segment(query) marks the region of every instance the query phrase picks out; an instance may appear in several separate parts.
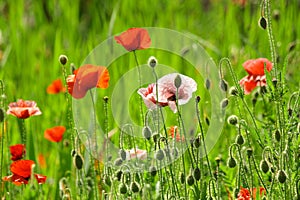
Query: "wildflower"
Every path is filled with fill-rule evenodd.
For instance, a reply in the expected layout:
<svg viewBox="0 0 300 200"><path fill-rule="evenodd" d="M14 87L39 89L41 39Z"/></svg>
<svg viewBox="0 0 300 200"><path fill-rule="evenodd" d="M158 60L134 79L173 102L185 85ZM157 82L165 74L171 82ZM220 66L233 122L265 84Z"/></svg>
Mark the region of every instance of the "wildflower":
<svg viewBox="0 0 300 200"><path fill-rule="evenodd" d="M176 73L172 73L164 76L157 81L158 89L157 87L158 94L156 94L156 84L151 84L146 88L139 88L138 92L143 98L144 102L148 109L155 109L157 104L162 107L169 106L171 110L175 113L177 112L176 102L176 94L178 90L178 105L183 105L187 103L191 99L192 95L197 89L197 83L191 78L181 74ZM179 75L181 82L180 87L176 88L174 81ZM157 98L158 95L158 100Z"/></svg>
<svg viewBox="0 0 300 200"><path fill-rule="evenodd" d="M39 154L37 160L38 158L38 163L41 168L46 168L46 160L44 155L43 154Z"/></svg>
<svg viewBox="0 0 300 200"><path fill-rule="evenodd" d="M17 160L19 161L15 161L11 164L10 169L12 173L12 175L3 177L2 180L5 181L9 181L16 185L28 184L28 182L31 177L32 173L32 168L33 168L35 164L34 161L30 160ZM45 183L47 177L39 174L34 174L34 176L39 184L41 184Z"/></svg>
<svg viewBox="0 0 300 200"><path fill-rule="evenodd" d="M10 146L10 152L12 157L11 158L12 161L14 161L22 159L26 152L25 147L25 145L23 144L15 144L17 145Z"/></svg>
<svg viewBox="0 0 300 200"><path fill-rule="evenodd" d="M184 141L185 138L179 134L179 130L177 126L171 126L169 130L169 136L170 134L173 139L176 139L177 143L178 142Z"/></svg>
<svg viewBox="0 0 300 200"><path fill-rule="evenodd" d="M241 187L239 192L238 195L237 200L247 200L256 199L256 194L257 188L252 188L252 197L253 197L252 199L250 193L249 189L248 189ZM259 191L260 195L261 196L265 194L265 189L263 187L259 187Z"/></svg>
<svg viewBox="0 0 300 200"><path fill-rule="evenodd" d="M127 51L131 51L144 49L149 48L151 44L151 40L147 30L142 28L129 28L129 29L121 34L122 35L116 36L114 38L117 43L121 44Z"/></svg>
<svg viewBox="0 0 300 200"><path fill-rule="evenodd" d="M68 92L75 98L78 99L83 98L86 94L87 91L95 87L104 89L108 87L108 83L110 78L109 73L106 67L100 66L94 66L90 64L86 64L81 67L73 72L74 74L67 77Z"/></svg>
<svg viewBox="0 0 300 200"><path fill-rule="evenodd" d="M56 126L45 130L44 135L44 137L48 140L52 142L60 142L62 140L63 136L64 132L65 134L66 128L63 126Z"/></svg>
<svg viewBox="0 0 300 200"><path fill-rule="evenodd" d="M126 151L126 159L129 160L136 158L140 160L144 160L147 159L147 151L145 150L140 149L136 148L132 148L132 149Z"/></svg>
<svg viewBox="0 0 300 200"><path fill-rule="evenodd" d="M46 91L47 91L48 94L57 94L61 92L64 93L66 90L66 88L64 87L62 82L61 79L57 79L55 80L48 86Z"/></svg>
<svg viewBox="0 0 300 200"><path fill-rule="evenodd" d="M41 115L42 114L40 110L36 105L36 102L32 101L19 99L17 102L13 102L9 104L9 108L7 112L7 114L10 114L16 116L17 118L24 119L28 118L31 116L37 115Z"/></svg>
<svg viewBox="0 0 300 200"><path fill-rule="evenodd" d="M252 59L245 62L243 64L244 69L247 71L248 74L249 75L240 80L240 85L244 87L244 93L246 94L250 94L252 90L254 90L256 86L265 86L266 84L266 78L264 70L265 65L266 66L266 70L270 72L272 69L272 64L268 59L264 58L260 58L256 59Z"/></svg>

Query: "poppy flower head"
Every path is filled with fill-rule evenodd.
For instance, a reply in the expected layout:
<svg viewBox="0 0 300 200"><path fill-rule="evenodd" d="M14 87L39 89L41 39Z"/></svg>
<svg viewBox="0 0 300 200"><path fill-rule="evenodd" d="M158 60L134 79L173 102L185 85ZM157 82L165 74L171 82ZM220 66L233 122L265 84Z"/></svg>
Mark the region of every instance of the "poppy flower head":
<svg viewBox="0 0 300 200"><path fill-rule="evenodd" d="M144 160L147 159L147 151L145 150L140 149L136 148L132 148L132 149L126 151L126 159L128 160L136 158L140 160Z"/></svg>
<svg viewBox="0 0 300 200"><path fill-rule="evenodd" d="M18 160L22 159L26 152L25 147L25 145L23 144L19 144L11 146L10 145L11 160L15 161Z"/></svg>
<svg viewBox="0 0 300 200"><path fill-rule="evenodd" d="M29 116L40 115L42 114L40 110L36 105L36 102L32 101L24 100L20 99L16 102L13 102L8 105L9 109L7 110L7 114L13 115L21 119L25 119L31 117Z"/></svg>
<svg viewBox="0 0 300 200"><path fill-rule="evenodd" d="M129 29L118 36L115 36L114 39L115 39L117 43L121 44L127 51L131 51L144 49L149 48L151 44L151 40L147 30L142 28L129 28Z"/></svg>
<svg viewBox="0 0 300 200"><path fill-rule="evenodd" d="M45 130L44 135L44 137L48 140L52 142L60 142L62 140L63 136L64 132L65 134L66 128L63 126L55 126L57 127L50 128Z"/></svg>
<svg viewBox="0 0 300 200"><path fill-rule="evenodd" d="M74 98L79 99L84 97L89 89L91 89L95 87L104 89L108 87L110 78L109 73L106 67L98 66L94 66L90 64L86 64L73 72L74 73L73 75L69 75L67 78L68 91Z"/></svg>
<svg viewBox="0 0 300 200"><path fill-rule="evenodd" d="M257 59L252 59L248 60L245 62L243 64L244 69L246 70L249 75L262 76L265 74L264 69L265 66L266 68L266 70L270 72L272 69L272 64L268 59L264 58L259 58Z"/></svg>
<svg viewBox="0 0 300 200"><path fill-rule="evenodd" d="M13 162L10 167L11 172L15 175L17 175L26 179L30 178L33 166L34 166L35 162L31 160L18 160Z"/></svg>
<svg viewBox="0 0 300 200"><path fill-rule="evenodd" d="M50 94L57 94L61 92L62 92L62 93L66 91L66 88L64 87L62 82L61 79L57 79L53 81L47 88L47 93Z"/></svg>

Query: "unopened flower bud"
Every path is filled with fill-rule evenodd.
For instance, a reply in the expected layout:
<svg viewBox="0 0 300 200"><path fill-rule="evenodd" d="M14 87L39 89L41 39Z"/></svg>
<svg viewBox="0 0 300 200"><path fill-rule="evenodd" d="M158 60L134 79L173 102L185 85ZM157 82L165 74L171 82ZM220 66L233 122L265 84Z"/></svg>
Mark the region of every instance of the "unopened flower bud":
<svg viewBox="0 0 300 200"><path fill-rule="evenodd" d="M267 173L269 171L269 167L268 163L264 158L260 163L260 168L262 172Z"/></svg>
<svg viewBox="0 0 300 200"><path fill-rule="evenodd" d="M182 81L180 75L179 74L175 77L174 84L177 89L181 86Z"/></svg>
<svg viewBox="0 0 300 200"><path fill-rule="evenodd" d="M287 175L284 170L279 170L277 174L277 178L280 183L285 183L286 179L287 179Z"/></svg>
<svg viewBox="0 0 300 200"><path fill-rule="evenodd" d="M130 188L133 193L135 193L139 192L140 188L139 184L135 181L131 183Z"/></svg>
<svg viewBox="0 0 300 200"><path fill-rule="evenodd" d="M274 134L276 141L279 142L281 138L281 135L279 130L277 129Z"/></svg>
<svg viewBox="0 0 300 200"><path fill-rule="evenodd" d="M118 170L115 175L115 176L119 182L121 180L123 173L121 170Z"/></svg>
<svg viewBox="0 0 300 200"><path fill-rule="evenodd" d="M273 78L272 81L274 87L276 87L278 82L279 81L275 78Z"/></svg>
<svg viewBox="0 0 300 200"><path fill-rule="evenodd" d="M126 184L122 183L119 185L119 192L122 194L126 194L128 190Z"/></svg>
<svg viewBox="0 0 300 200"><path fill-rule="evenodd" d="M193 145L194 145L195 148L199 148L201 144L200 136L198 136L194 141Z"/></svg>
<svg viewBox="0 0 300 200"><path fill-rule="evenodd" d="M119 155L120 157L123 161L126 160L126 151L124 149L120 149L119 151Z"/></svg>
<svg viewBox="0 0 300 200"><path fill-rule="evenodd" d="M151 56L148 60L148 66L152 67L153 69L157 64L158 63L156 58L153 56Z"/></svg>
<svg viewBox="0 0 300 200"><path fill-rule="evenodd" d="M245 151L247 152L247 156L250 157L253 155L253 149L251 148L249 148Z"/></svg>
<svg viewBox="0 0 300 200"><path fill-rule="evenodd" d="M180 173L180 180L181 184L184 184L185 180L185 176L184 173Z"/></svg>
<svg viewBox="0 0 300 200"><path fill-rule="evenodd" d="M60 55L59 58L59 62L63 65L65 65L67 63L68 59L66 55Z"/></svg>
<svg viewBox="0 0 300 200"><path fill-rule="evenodd" d="M70 66L70 70L71 74L74 74L74 72L76 69L75 65L73 64L75 63L71 63Z"/></svg>
<svg viewBox="0 0 300 200"><path fill-rule="evenodd" d="M234 126L238 124L238 117L235 115L230 115L227 119L228 124L233 125L234 125Z"/></svg>
<svg viewBox="0 0 300 200"><path fill-rule="evenodd" d="M267 27L267 23L266 19L262 16L259 20L259 24L262 29L266 29Z"/></svg>
<svg viewBox="0 0 300 200"><path fill-rule="evenodd" d="M117 166L121 166L123 162L122 158L118 158L114 161L114 165Z"/></svg>
<svg viewBox="0 0 300 200"><path fill-rule="evenodd" d="M151 176L155 176L157 173L157 168L156 167L152 165L152 166L149 167L149 169Z"/></svg>
<svg viewBox="0 0 300 200"><path fill-rule="evenodd" d="M164 156L164 151L161 149L159 149L156 153L155 155L156 159L160 161L164 159L165 155Z"/></svg>
<svg viewBox="0 0 300 200"><path fill-rule="evenodd" d="M1 107L0 109L0 123L4 121L4 120L5 114L4 116L4 111Z"/></svg>
<svg viewBox="0 0 300 200"><path fill-rule="evenodd" d="M228 83L223 79L221 79L220 84L220 88L225 92L227 92L228 88Z"/></svg>
<svg viewBox="0 0 300 200"><path fill-rule="evenodd" d="M196 98L196 103L199 103L201 99L200 95L199 97L198 95Z"/></svg>
<svg viewBox="0 0 300 200"><path fill-rule="evenodd" d="M229 102L227 98L224 98L221 102L220 104L222 109L225 109L228 105Z"/></svg>
<svg viewBox="0 0 300 200"><path fill-rule="evenodd" d="M71 151L71 155L73 158L76 154L76 151L77 150L73 149Z"/></svg>
<svg viewBox="0 0 300 200"><path fill-rule="evenodd" d="M190 187L191 186L194 184L195 180L193 176L191 175L190 174L187 178L187 183Z"/></svg>
<svg viewBox="0 0 300 200"><path fill-rule="evenodd" d="M230 87L229 92L229 94L233 96L237 96L238 95L238 91L236 87L235 86L231 86L233 87Z"/></svg>
<svg viewBox="0 0 300 200"><path fill-rule="evenodd" d="M81 155L77 153L73 158L73 163L78 170L81 170L83 166L83 159Z"/></svg>
<svg viewBox="0 0 300 200"><path fill-rule="evenodd" d="M242 135L240 134L238 134L236 138L236 142L237 144L242 145L244 144L244 139Z"/></svg>
<svg viewBox="0 0 300 200"><path fill-rule="evenodd" d="M143 127L142 133L144 137L148 140L151 138L152 134L152 132L149 126L144 126L146 127Z"/></svg>
<svg viewBox="0 0 300 200"><path fill-rule="evenodd" d="M201 173L199 167L196 167L193 172L194 177L196 181L199 181L201 177Z"/></svg>
<svg viewBox="0 0 300 200"><path fill-rule="evenodd" d="M108 103L109 97L108 96L104 96L103 99L105 103Z"/></svg>
<svg viewBox="0 0 300 200"><path fill-rule="evenodd" d="M227 162L229 168L234 168L236 165L236 161L234 157L230 157L228 160L228 164Z"/></svg>
<svg viewBox="0 0 300 200"><path fill-rule="evenodd" d="M209 79L207 77L205 81L205 86L207 90L209 90L211 85L211 83Z"/></svg>
<svg viewBox="0 0 300 200"><path fill-rule="evenodd" d="M289 117L291 117L293 112L294 111L290 108L288 108L288 113Z"/></svg>

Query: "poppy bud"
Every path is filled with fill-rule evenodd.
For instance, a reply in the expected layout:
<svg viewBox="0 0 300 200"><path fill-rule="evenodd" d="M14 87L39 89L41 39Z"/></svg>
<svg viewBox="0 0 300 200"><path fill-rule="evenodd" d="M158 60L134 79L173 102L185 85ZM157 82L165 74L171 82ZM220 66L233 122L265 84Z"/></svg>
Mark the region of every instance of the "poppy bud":
<svg viewBox="0 0 300 200"><path fill-rule="evenodd" d="M259 20L259 24L262 29L266 29L267 27L267 23L266 19L262 16Z"/></svg>
<svg viewBox="0 0 300 200"><path fill-rule="evenodd" d="M143 127L142 133L144 137L148 140L151 138L152 134L152 132L149 126L144 126L146 127Z"/></svg>
<svg viewBox="0 0 300 200"><path fill-rule="evenodd" d="M194 140L194 144L193 144L195 148L199 148L201 144L200 136L199 136Z"/></svg>
<svg viewBox="0 0 300 200"><path fill-rule="evenodd" d="M73 163L78 170L81 170L83 166L83 159L81 155L77 153L73 158Z"/></svg>
<svg viewBox="0 0 300 200"><path fill-rule="evenodd" d="M66 55L60 55L59 58L59 62L63 65L65 65L67 63L68 59Z"/></svg>
<svg viewBox="0 0 300 200"><path fill-rule="evenodd" d="M288 108L288 113L289 117L291 117L293 112L294 111L290 108Z"/></svg>
<svg viewBox="0 0 300 200"><path fill-rule="evenodd" d="M4 112L4 111L1 107L0 109L0 123L4 121L4 115L5 117Z"/></svg>
<svg viewBox="0 0 300 200"><path fill-rule="evenodd" d="M229 168L234 168L236 165L236 161L234 157L230 157L228 160L228 164L227 162Z"/></svg>
<svg viewBox="0 0 300 200"><path fill-rule="evenodd" d="M193 172L194 177L196 181L199 181L201 177L201 173L199 167L196 167Z"/></svg>
<svg viewBox="0 0 300 200"><path fill-rule="evenodd" d="M275 88L277 85L278 81L275 77L274 79L273 77L272 82Z"/></svg>
<svg viewBox="0 0 300 200"><path fill-rule="evenodd" d="M227 119L228 124L233 125L234 125L234 126L238 124L238 117L235 115L230 115Z"/></svg>
<svg viewBox="0 0 300 200"><path fill-rule="evenodd" d="M279 130L277 129L274 134L276 141L279 142L281 138L281 135Z"/></svg>
<svg viewBox="0 0 300 200"><path fill-rule="evenodd" d="M237 144L242 145L244 144L244 139L242 135L240 134L238 134L236 138L236 142Z"/></svg>
<svg viewBox="0 0 300 200"><path fill-rule="evenodd" d="M76 69L75 65L73 64L75 63L71 63L70 66L70 70L71 74L74 74L74 72Z"/></svg>
<svg viewBox="0 0 300 200"><path fill-rule="evenodd" d="M253 97L252 100L252 105L255 106L257 101L257 98Z"/></svg>
<svg viewBox="0 0 300 200"><path fill-rule="evenodd" d="M187 183L190 187L191 186L194 184L195 180L193 176L191 175L190 174L187 178Z"/></svg>
<svg viewBox="0 0 300 200"><path fill-rule="evenodd" d="M248 157L251 157L253 153L253 149L251 148L249 148L246 150L247 152Z"/></svg>
<svg viewBox="0 0 300 200"><path fill-rule="evenodd" d="M157 173L157 168L156 167L152 165L152 166L149 167L149 169L151 176L155 176Z"/></svg>
<svg viewBox="0 0 300 200"><path fill-rule="evenodd" d="M236 87L235 86L231 86L233 87L230 87L229 92L229 94L233 96L237 96L238 95L238 91Z"/></svg>
<svg viewBox="0 0 300 200"><path fill-rule="evenodd" d="M156 153L155 155L156 159L160 161L163 160L165 155L164 156L164 151L161 149L159 149Z"/></svg>
<svg viewBox="0 0 300 200"><path fill-rule="evenodd" d="M208 117L207 116L203 117L205 118L205 121L208 126L210 125L210 121Z"/></svg>
<svg viewBox="0 0 300 200"><path fill-rule="evenodd" d="M122 165L123 161L122 158L117 158L114 162L115 167L116 166L118 166Z"/></svg>
<svg viewBox="0 0 300 200"><path fill-rule="evenodd" d="M177 149L176 147L172 149L172 156L175 158L177 158L179 154L178 147Z"/></svg>
<svg viewBox="0 0 300 200"><path fill-rule="evenodd" d="M224 98L221 102L220 104L222 109L225 109L228 105L229 102L227 98Z"/></svg>
<svg viewBox="0 0 300 200"><path fill-rule="evenodd" d="M185 176L184 173L180 173L180 180L181 184L184 184L185 180Z"/></svg>
<svg viewBox="0 0 300 200"><path fill-rule="evenodd" d="M124 149L120 149L119 151L119 155L120 157L123 161L126 160L126 151Z"/></svg>
<svg viewBox="0 0 300 200"><path fill-rule="evenodd" d="M220 88L225 92L227 92L228 88L228 83L223 79L221 79L220 84Z"/></svg>
<svg viewBox="0 0 300 200"><path fill-rule="evenodd" d="M76 154L76 150L74 148L71 152L71 156L74 157Z"/></svg>
<svg viewBox="0 0 300 200"><path fill-rule="evenodd" d="M104 176L105 176L104 179L104 183L109 186L111 186L111 182L112 184L111 180L110 175L109 177L106 173Z"/></svg>
<svg viewBox="0 0 300 200"><path fill-rule="evenodd" d="M126 184L122 183L119 185L119 192L122 194L126 194L128 189L127 188Z"/></svg>
<svg viewBox="0 0 300 200"><path fill-rule="evenodd" d="M211 85L211 83L209 79L207 77L205 81L205 86L207 90L209 90Z"/></svg>
<svg viewBox="0 0 300 200"><path fill-rule="evenodd" d="M288 45L288 51L290 52L294 50L296 46L297 43L294 41L292 42Z"/></svg>
<svg viewBox="0 0 300 200"><path fill-rule="evenodd" d="M268 163L264 158L260 163L260 168L262 172L267 173L269 171L269 167Z"/></svg>
<svg viewBox="0 0 300 200"><path fill-rule="evenodd" d="M175 77L174 84L177 89L181 86L182 81L180 75L179 74Z"/></svg>
<svg viewBox="0 0 300 200"><path fill-rule="evenodd" d="M199 103L201 99L200 95L199 97L198 95L195 99L197 104L198 103Z"/></svg>
<svg viewBox="0 0 300 200"><path fill-rule="evenodd" d="M108 96L104 96L103 99L105 103L108 103L109 97Z"/></svg>
<svg viewBox="0 0 300 200"><path fill-rule="evenodd" d="M276 9L273 11L273 17L277 22L280 18L280 11Z"/></svg>
<svg viewBox="0 0 300 200"><path fill-rule="evenodd" d="M221 158L220 157L216 157L215 160L218 166L220 164L221 160Z"/></svg>
<svg viewBox="0 0 300 200"><path fill-rule="evenodd" d="M152 67L153 69L157 64L158 63L156 58L153 56L151 56L148 60L148 66Z"/></svg>
<svg viewBox="0 0 300 200"><path fill-rule="evenodd" d="M123 173L121 170L118 170L115 175L115 176L119 182L121 180Z"/></svg>
<svg viewBox="0 0 300 200"><path fill-rule="evenodd" d="M277 178L280 183L285 183L286 179L287 179L287 175L286 175L285 171L281 170L279 170L277 174Z"/></svg>
<svg viewBox="0 0 300 200"><path fill-rule="evenodd" d="M135 193L139 192L140 188L139 184L135 181L131 183L130 188L133 193Z"/></svg>

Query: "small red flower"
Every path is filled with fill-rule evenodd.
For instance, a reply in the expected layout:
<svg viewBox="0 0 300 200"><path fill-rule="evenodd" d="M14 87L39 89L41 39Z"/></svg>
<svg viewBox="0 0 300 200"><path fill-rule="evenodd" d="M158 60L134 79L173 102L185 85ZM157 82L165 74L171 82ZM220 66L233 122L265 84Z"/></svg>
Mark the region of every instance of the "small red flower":
<svg viewBox="0 0 300 200"><path fill-rule="evenodd" d="M240 80L240 84L244 89L244 93L246 94L250 94L252 90L253 90L258 86L265 86L266 84L266 79L264 69L265 66L266 68L266 70L270 72L272 69L272 64L268 59L264 58L260 58L256 59L252 59L245 62L243 64L244 69L247 71L248 74L249 75Z"/></svg>
<svg viewBox="0 0 300 200"><path fill-rule="evenodd" d="M47 93L50 94L57 94L61 92L62 92L62 93L66 91L66 88L64 87L62 82L61 79L57 79L53 81L47 88Z"/></svg>
<svg viewBox="0 0 300 200"><path fill-rule="evenodd" d="M238 196L237 200L251 200L251 196L249 189L248 189L241 187L239 193L238 192ZM256 199L256 196L257 188L252 188L252 197L253 197L252 199ZM263 187L259 187L260 193L259 192L260 196L265 195L265 191L266 192L264 188Z"/></svg>
<svg viewBox="0 0 300 200"><path fill-rule="evenodd" d="M32 172L32 170L35 164L34 161L30 160L20 160L13 162L10 167L10 169L13 174L9 176L6 176L1 179L4 181L9 181L15 184L16 185L28 184L28 182L31 176ZM39 184L41 184L45 183L47 177L39 174L34 174L35 177Z"/></svg>
<svg viewBox="0 0 300 200"><path fill-rule="evenodd" d="M29 116L40 115L42 114L40 110L36 105L36 102L32 101L25 100L19 99L17 102L13 102L9 104L9 110L8 108L7 114L10 114L15 116L21 119L25 119L31 117Z"/></svg>
<svg viewBox="0 0 300 200"><path fill-rule="evenodd" d="M184 136L181 136L179 132L179 130L177 126L171 126L169 130L169 136L170 134L173 139L176 139L177 143L178 142L184 141Z"/></svg>
<svg viewBox="0 0 300 200"><path fill-rule="evenodd" d="M100 66L94 66L90 64L87 64L74 71L74 74L67 77L68 92L75 98L78 99L83 98L86 94L88 90L95 87L104 89L108 87L110 78L109 73L106 67Z"/></svg>
<svg viewBox="0 0 300 200"><path fill-rule="evenodd" d="M57 127L50 128L45 130L44 135L44 137L48 140L52 142L60 142L62 140L63 136L64 132L65 134L66 128L63 126L55 126Z"/></svg>
<svg viewBox="0 0 300 200"><path fill-rule="evenodd" d="M127 51L131 51L144 49L149 48L151 44L151 40L147 30L142 28L129 28L129 29L121 34L122 35L116 36L114 37L117 43L121 44Z"/></svg>
<svg viewBox="0 0 300 200"><path fill-rule="evenodd" d="M10 152L12 156L11 159L12 160L14 161L22 159L26 152L25 147L25 145L23 144L19 144L11 146L10 147Z"/></svg>

